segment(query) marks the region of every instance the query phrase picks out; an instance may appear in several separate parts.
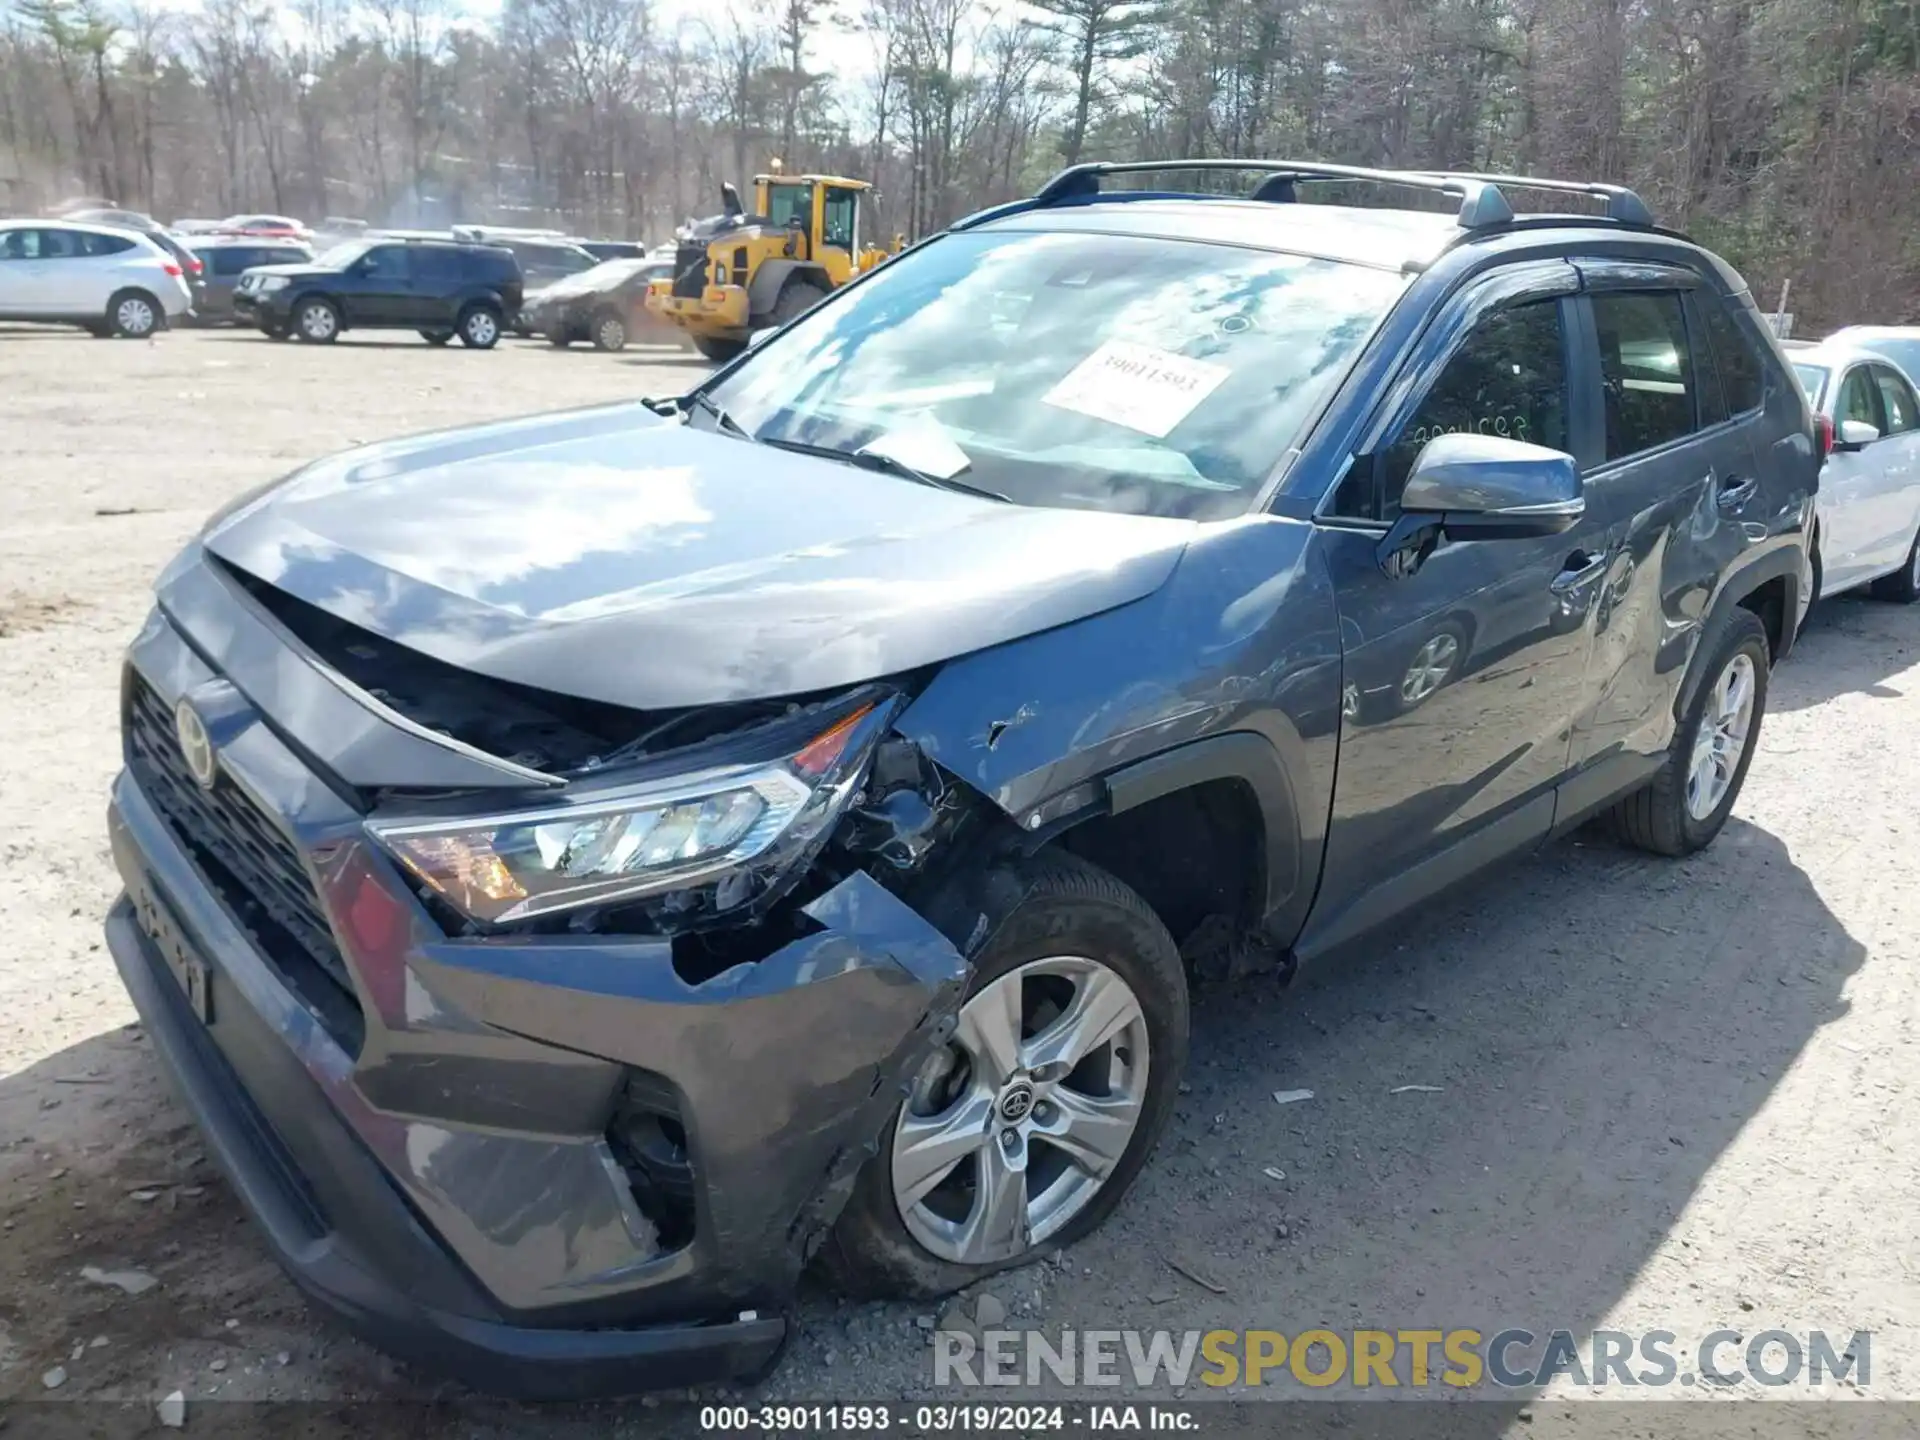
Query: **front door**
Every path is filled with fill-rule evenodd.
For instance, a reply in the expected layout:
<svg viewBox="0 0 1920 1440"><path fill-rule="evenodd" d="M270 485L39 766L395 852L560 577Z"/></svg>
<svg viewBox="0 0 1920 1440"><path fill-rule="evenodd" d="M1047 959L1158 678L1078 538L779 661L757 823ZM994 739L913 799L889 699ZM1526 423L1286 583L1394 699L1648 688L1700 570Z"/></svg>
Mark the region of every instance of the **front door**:
<svg viewBox="0 0 1920 1440"><path fill-rule="evenodd" d="M410 272L408 248L405 244L377 245L364 253L353 265L343 295L349 323L367 325L403 325L413 323L417 310L416 291Z"/></svg>
<svg viewBox="0 0 1920 1440"><path fill-rule="evenodd" d="M1551 827L1555 786L1567 768L1571 730L1584 708L1589 658L1589 615L1605 556L1605 526L1596 516L1549 538L1443 541L1414 573L1389 576L1378 562L1379 523L1396 517L1400 492L1424 443L1435 435L1463 431L1508 437L1571 453L1580 421L1570 401L1570 299L1555 295L1500 305L1479 315L1413 408L1373 454L1358 457L1334 504L1359 524L1332 517L1321 532L1337 592L1345 654L1339 755L1329 842L1312 949L1334 943L1381 915L1413 903L1498 855L1536 842ZM1572 271L1548 266L1547 283L1571 290Z"/></svg>

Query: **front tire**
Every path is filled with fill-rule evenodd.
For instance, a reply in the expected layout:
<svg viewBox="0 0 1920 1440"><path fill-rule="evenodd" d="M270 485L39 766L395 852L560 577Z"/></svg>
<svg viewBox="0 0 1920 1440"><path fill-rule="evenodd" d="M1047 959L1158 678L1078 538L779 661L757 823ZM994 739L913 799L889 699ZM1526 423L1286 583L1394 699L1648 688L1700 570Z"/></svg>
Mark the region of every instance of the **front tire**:
<svg viewBox="0 0 1920 1440"><path fill-rule="evenodd" d="M293 329L303 343L330 344L337 339L340 329L340 316L336 307L329 301L317 297L302 301L296 308L293 315Z"/></svg>
<svg viewBox="0 0 1920 1440"><path fill-rule="evenodd" d="M500 314L489 305L473 305L462 313L457 324L457 332L464 346L481 350L491 349L498 342L501 332Z"/></svg>
<svg viewBox="0 0 1920 1440"><path fill-rule="evenodd" d="M1917 533L1901 570L1873 582L1870 593L1876 598L1900 604L1913 604L1920 596L1920 533Z"/></svg>
<svg viewBox="0 0 1920 1440"><path fill-rule="evenodd" d="M945 1294L1073 1243L1103 1224L1141 1171L1171 1111L1188 1050L1188 997L1179 952L1163 924L1137 895L1109 874L1071 856L1053 855L1036 862L1025 896L980 956L953 1037L919 1070L820 1254L827 1276L850 1294L875 1297L929 1297Z"/></svg>
<svg viewBox="0 0 1920 1440"><path fill-rule="evenodd" d="M420 329L417 333L428 343L436 347L442 347L448 344L454 337L454 331L450 330L426 329Z"/></svg>
<svg viewBox="0 0 1920 1440"><path fill-rule="evenodd" d="M615 311L605 311L594 317L590 338L597 349L609 352L619 352L629 341L626 320Z"/></svg>
<svg viewBox="0 0 1920 1440"><path fill-rule="evenodd" d="M1728 820L1756 750L1765 709L1771 661L1766 629L1754 612L1736 606L1703 644L1704 679L1676 731L1661 769L1647 785L1616 803L1606 818L1617 838L1638 848L1673 857L1694 853L1712 842Z"/></svg>
<svg viewBox="0 0 1920 1440"><path fill-rule="evenodd" d="M150 293L137 289L119 291L109 300L106 311L106 325L114 335L124 338L140 339L149 338L160 328L163 312L159 303Z"/></svg>

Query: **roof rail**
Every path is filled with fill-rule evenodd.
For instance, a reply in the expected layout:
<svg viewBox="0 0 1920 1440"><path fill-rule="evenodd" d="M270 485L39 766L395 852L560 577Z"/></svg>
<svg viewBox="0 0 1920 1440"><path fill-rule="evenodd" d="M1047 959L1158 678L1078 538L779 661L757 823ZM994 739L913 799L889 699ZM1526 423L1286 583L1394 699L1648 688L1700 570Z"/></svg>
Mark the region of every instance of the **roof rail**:
<svg viewBox="0 0 1920 1440"><path fill-rule="evenodd" d="M1459 223L1463 228L1480 229L1511 222L1515 215L1496 184L1484 177L1417 171L1388 170L1313 162L1230 159L1188 159L1184 160L1082 163L1062 170L1018 208L1044 208L1100 194L1100 179L1106 175L1190 171L1232 171L1262 173L1271 177L1256 190L1254 198L1283 201L1292 199L1291 187L1275 181L1299 179L1377 183L1438 192L1460 197Z"/></svg>
<svg viewBox="0 0 1920 1440"><path fill-rule="evenodd" d="M1425 172L1441 178L1454 178L1507 187L1579 194L1606 201L1605 217L1623 225L1638 227L1654 227L1655 221L1651 210L1636 192L1626 187L1603 183L1568 181L1527 176L1449 171Z"/></svg>

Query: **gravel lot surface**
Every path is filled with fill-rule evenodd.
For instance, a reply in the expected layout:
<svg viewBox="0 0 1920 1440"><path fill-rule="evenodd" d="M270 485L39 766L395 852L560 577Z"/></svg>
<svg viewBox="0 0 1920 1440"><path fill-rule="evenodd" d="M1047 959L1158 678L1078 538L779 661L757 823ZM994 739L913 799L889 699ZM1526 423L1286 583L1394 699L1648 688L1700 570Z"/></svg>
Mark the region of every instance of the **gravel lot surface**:
<svg viewBox="0 0 1920 1440"><path fill-rule="evenodd" d="M1582 834L1279 993L1260 983L1212 989L1196 998L1191 1082L1155 1161L1113 1223L1062 1259L987 1286L1017 1325L1086 1328L1671 1329L1687 1369L1694 1339L1716 1329L1873 1330L1870 1395L1920 1399L1920 886L1920 612L1846 597L1822 605L1775 684L1762 744L1734 822L1705 856L1662 863ZM321 1325L265 1254L165 1087L101 942L100 922L117 889L104 844L103 801L117 761L119 651L146 611L151 578L212 507L255 484L346 445L444 425L685 388L701 363L668 348L609 356L508 341L490 355L356 335L331 348L275 344L241 332L185 332L142 345L0 326L0 729L7 751L0 778L0 1173L0 1400L53 1393L141 1402L184 1391L191 1429L214 1399L316 1399L311 1429L380 1430L379 1413L326 1408L353 1397L446 1397L466 1434L647 1425L648 1407L535 1416L436 1385ZM851 1305L812 1291L785 1363L750 1399L883 1398L929 1391L926 1307ZM82 1267L143 1271L159 1283L138 1296L83 1279ZM1487 1436L1514 1421L1517 1402L1483 1408ZM1281 1107L1272 1092L1299 1088L1314 1098Z"/></svg>

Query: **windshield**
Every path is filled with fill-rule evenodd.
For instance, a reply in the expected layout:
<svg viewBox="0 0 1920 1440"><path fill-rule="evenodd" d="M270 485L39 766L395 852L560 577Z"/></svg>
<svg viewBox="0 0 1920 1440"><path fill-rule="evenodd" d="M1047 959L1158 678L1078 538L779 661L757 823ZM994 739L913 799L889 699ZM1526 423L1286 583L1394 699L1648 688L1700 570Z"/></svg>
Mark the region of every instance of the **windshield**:
<svg viewBox="0 0 1920 1440"><path fill-rule="evenodd" d="M315 263L320 267L331 269L344 269L372 247L374 242L366 240L352 240L335 245L321 254Z"/></svg>
<svg viewBox="0 0 1920 1440"><path fill-rule="evenodd" d="M1894 337L1876 337L1865 341L1865 347L1893 361L1912 379L1920 376L1920 338Z"/></svg>
<svg viewBox="0 0 1920 1440"><path fill-rule="evenodd" d="M623 258L603 262L557 282L554 288L582 292L615 287L649 263L642 259Z"/></svg>
<svg viewBox="0 0 1920 1440"><path fill-rule="evenodd" d="M1169 239L1077 233L974 232L949 236L884 266L858 288L789 326L713 389L712 398L753 439L843 451L877 450L918 470L1030 504L1200 519L1243 513L1321 398L1407 283L1399 274L1327 260Z"/></svg>
<svg viewBox="0 0 1920 1440"><path fill-rule="evenodd" d="M1823 389L1829 374L1826 368L1809 364L1794 364L1793 369L1812 405L1817 408L1821 402Z"/></svg>

